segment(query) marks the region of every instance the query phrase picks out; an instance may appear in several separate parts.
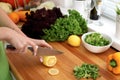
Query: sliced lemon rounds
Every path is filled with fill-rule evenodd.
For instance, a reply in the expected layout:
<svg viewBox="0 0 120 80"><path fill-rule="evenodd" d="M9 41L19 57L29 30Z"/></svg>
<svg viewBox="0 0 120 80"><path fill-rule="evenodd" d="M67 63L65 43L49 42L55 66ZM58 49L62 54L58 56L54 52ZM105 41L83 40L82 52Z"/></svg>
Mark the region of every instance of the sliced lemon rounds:
<svg viewBox="0 0 120 80"><path fill-rule="evenodd" d="M59 70L56 68L52 68L48 70L48 73L51 75L58 75L59 74Z"/></svg>

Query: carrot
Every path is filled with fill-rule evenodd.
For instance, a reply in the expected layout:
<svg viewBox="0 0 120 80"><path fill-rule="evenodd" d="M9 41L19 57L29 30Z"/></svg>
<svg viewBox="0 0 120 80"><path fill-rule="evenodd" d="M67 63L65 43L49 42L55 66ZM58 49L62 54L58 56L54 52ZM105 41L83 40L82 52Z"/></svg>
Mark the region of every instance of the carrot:
<svg viewBox="0 0 120 80"><path fill-rule="evenodd" d="M12 12L8 14L9 18L16 24L18 23L20 19L18 14L14 13L16 12Z"/></svg>
<svg viewBox="0 0 120 80"><path fill-rule="evenodd" d="M26 21L26 13L30 14L30 11L17 11L19 12L15 12L18 14L21 21Z"/></svg>

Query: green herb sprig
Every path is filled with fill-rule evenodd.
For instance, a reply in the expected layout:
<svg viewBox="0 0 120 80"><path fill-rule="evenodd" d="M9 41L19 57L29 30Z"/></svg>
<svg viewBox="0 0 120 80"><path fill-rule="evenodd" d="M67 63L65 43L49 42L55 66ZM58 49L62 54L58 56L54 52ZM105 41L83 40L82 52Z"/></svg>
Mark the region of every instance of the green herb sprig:
<svg viewBox="0 0 120 80"><path fill-rule="evenodd" d="M120 8L118 6L116 10L117 15L120 15Z"/></svg>
<svg viewBox="0 0 120 80"><path fill-rule="evenodd" d="M74 73L74 75L78 80L84 78L88 79L91 78L94 80L95 80L100 76L98 70L99 72L99 70L98 66L94 64L89 64L85 63L80 66L75 66L73 71Z"/></svg>

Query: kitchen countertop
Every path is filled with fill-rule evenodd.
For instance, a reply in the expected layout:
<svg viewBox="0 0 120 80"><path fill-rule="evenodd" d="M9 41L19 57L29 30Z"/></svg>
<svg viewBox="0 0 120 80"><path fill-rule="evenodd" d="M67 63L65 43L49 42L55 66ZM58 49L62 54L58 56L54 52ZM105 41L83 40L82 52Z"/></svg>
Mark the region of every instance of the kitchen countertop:
<svg viewBox="0 0 120 80"><path fill-rule="evenodd" d="M96 80L120 80L120 75L115 75L109 71L107 70L106 63L106 59L108 55L113 53L118 52L112 48L110 48L106 51L102 53L98 54L96 54L92 53L85 49L81 41L81 45L78 47L73 47L69 45L65 42L50 42L49 44L53 46L53 48L60 50L64 52L65 53L57 56L56 55L58 62L57 60L57 64L53 67L56 68L58 68L60 72L58 75L54 76L49 75L48 72L49 68L45 66L39 61L39 58L40 57L31 55L32 53L28 50L29 51L25 54L13 54L10 50L6 50L8 58L10 65L11 70L14 75L16 79L17 80L78 80L74 77L73 72L73 68L78 65L82 65L82 63L98 64L96 65L98 65L100 69L99 74L100 72L101 77ZM105 28L104 32L108 34L111 34L111 31L110 31L104 27L103 26L101 27L90 24L89 27L89 31L98 31L103 32L103 28ZM20 28L22 23L19 23L18 26ZM113 34L115 32L112 32L112 36ZM108 27L110 27L105 24L106 26ZM113 25L112 27L114 27Z"/></svg>
<svg viewBox="0 0 120 80"><path fill-rule="evenodd" d="M45 66L39 61L39 57L31 55L31 53L28 49L28 52L25 54L12 54L10 50L6 50L7 52L8 59L10 64L11 71L12 71L17 80L78 80L74 77L73 72L73 68L78 65L82 65L82 63L87 63L94 64L98 65L98 66L100 70L99 72L101 76L96 80L120 80L120 75L115 75L109 71L107 70L106 65L106 59L108 55L116 52L117 51L112 48L109 48L106 52L97 54L93 53L90 52L85 49L82 44L78 47L73 47L69 45L65 42L50 42L49 44L53 46L53 48L60 50L64 52L65 53L57 56L56 55L58 62L57 60L57 64L53 67L59 69L60 73L58 75L54 76L49 75L48 72L49 68Z"/></svg>

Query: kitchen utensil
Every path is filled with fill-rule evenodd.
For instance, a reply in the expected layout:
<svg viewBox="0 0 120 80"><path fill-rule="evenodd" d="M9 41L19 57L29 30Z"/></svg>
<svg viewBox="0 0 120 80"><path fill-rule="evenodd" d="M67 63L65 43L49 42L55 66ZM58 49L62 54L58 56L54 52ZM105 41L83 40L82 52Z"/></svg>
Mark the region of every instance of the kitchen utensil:
<svg viewBox="0 0 120 80"><path fill-rule="evenodd" d="M44 47L38 47L37 54L37 56L52 56L62 54L64 52L57 50ZM14 49L16 48L11 45L7 45L6 48L7 49L16 50ZM33 48L32 47L28 47L29 50L33 52Z"/></svg>
<svg viewBox="0 0 120 80"><path fill-rule="evenodd" d="M58 50L52 49L45 47L38 47L37 51L37 55L40 56L51 56L54 55L52 56L62 54L63 52ZM33 48L31 47L29 47L27 48L33 52Z"/></svg>

